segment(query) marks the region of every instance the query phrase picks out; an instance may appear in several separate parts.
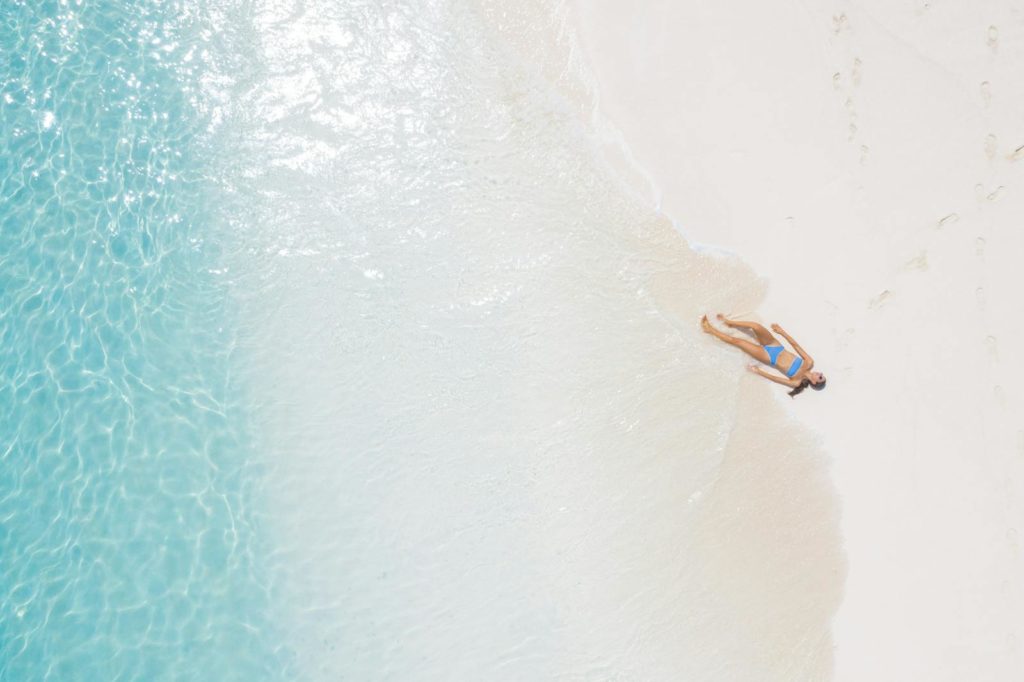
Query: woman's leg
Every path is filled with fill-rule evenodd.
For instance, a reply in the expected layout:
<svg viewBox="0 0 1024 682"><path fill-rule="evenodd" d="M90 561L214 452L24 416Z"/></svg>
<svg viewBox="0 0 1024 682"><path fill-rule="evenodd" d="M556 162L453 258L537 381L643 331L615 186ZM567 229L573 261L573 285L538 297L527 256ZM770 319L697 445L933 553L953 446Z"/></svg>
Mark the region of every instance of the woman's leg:
<svg viewBox="0 0 1024 682"><path fill-rule="evenodd" d="M724 315L719 314L718 319L724 324L732 328L748 329L754 334L761 345L781 345L775 336L773 336L770 331L760 324L755 322L732 320L727 319Z"/></svg>
<svg viewBox="0 0 1024 682"><path fill-rule="evenodd" d="M733 337L719 330L712 326L705 315L701 321L704 331L713 335L717 338L723 341L739 348L749 355L765 364L771 365L770 358L763 347L740 338Z"/></svg>

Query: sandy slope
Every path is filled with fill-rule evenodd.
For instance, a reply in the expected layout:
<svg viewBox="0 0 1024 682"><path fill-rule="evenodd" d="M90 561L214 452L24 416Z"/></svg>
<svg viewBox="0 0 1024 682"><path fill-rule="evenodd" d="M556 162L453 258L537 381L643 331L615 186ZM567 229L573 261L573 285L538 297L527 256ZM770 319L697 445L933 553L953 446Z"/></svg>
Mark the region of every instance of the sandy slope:
<svg viewBox="0 0 1024 682"><path fill-rule="evenodd" d="M573 13L600 96L600 111L615 127L643 172L630 174L633 183L672 218L689 239L727 247L752 264L772 285L761 319L782 322L814 356L831 381L826 393L804 395L790 405L799 418L818 430L835 461L834 475L843 498L843 524L849 561L846 596L835 626L837 680L1009 680L1023 676L1024 592L1020 543L1024 473L1024 364L1016 343L1024 334L1020 300L1024 262L1024 11L1009 2L780 2L686 3L652 0L634 5L609 0L576 0Z"/></svg>

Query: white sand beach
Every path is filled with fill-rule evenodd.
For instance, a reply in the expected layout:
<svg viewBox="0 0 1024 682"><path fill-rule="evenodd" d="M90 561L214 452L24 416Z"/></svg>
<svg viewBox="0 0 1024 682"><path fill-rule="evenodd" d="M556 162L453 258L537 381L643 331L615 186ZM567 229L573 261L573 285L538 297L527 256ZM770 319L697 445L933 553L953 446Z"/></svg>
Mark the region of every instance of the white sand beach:
<svg viewBox="0 0 1024 682"><path fill-rule="evenodd" d="M1024 591L1019 535L1024 529L1021 486L1024 481L1024 361L1017 347L1024 331L1020 300L1024 276L1024 12L1011 1L960 2L683 3L661 0L632 4L602 0L575 0L568 14L578 32L600 105L588 114L606 131L609 160L632 157L636 165L622 176L649 202L663 211L693 243L722 246L752 265L770 286L761 309L723 311L783 324L809 351L829 378L828 390L791 399L776 391L795 419L820 433L842 501L842 530L848 565L845 593L834 627L836 681L929 680L1004 681L1023 677ZM746 359L724 347L741 373Z"/></svg>

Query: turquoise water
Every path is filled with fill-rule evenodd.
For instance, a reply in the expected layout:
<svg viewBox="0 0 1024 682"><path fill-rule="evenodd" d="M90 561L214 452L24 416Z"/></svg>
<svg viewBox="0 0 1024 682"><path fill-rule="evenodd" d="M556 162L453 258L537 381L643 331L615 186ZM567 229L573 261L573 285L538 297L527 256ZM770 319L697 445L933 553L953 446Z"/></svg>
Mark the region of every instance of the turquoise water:
<svg viewBox="0 0 1024 682"><path fill-rule="evenodd" d="M54 2L5 0L0 6L0 532L0 680L262 680L282 677L285 657L273 636L257 496L248 486L260 477L253 467L242 390L231 378L232 324L224 286L219 280L216 226L205 191L203 135L210 119L191 86L201 77L194 57L203 26L194 9L174 2Z"/></svg>

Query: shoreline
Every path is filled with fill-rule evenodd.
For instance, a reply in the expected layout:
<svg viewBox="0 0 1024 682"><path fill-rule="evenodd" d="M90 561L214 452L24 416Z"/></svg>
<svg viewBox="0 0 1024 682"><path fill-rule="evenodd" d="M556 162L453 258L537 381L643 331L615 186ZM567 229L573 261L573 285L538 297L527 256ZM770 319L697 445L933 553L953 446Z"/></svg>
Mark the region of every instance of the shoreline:
<svg viewBox="0 0 1024 682"><path fill-rule="evenodd" d="M809 679L820 679L832 665L832 634L829 624L842 597L845 563L838 530L838 498L828 471L832 462L821 454L818 439L788 412L770 403L771 387L743 381L742 359L713 344L699 330L697 308L677 302L681 287L710 279L731 286L728 275L751 280L740 290L715 292L703 302L731 300L746 308L764 300L765 281L733 247L696 240L661 205L655 177L634 156L628 139L602 109L603 94L580 45L572 6L560 5L552 11L543 0L538 0L513 13L482 0L483 16L514 59L546 82L564 102L558 106L576 115L594 163L643 214L647 210L675 236L668 238L705 263L700 271L655 274L649 293L658 303L660 314L675 328L678 342L695 343L706 366L736 366L735 411L747 416L722 433L721 456L715 482L696 491L686 502L700 518L698 536L686 553L695 563L713 566L704 577L705 592L689 603L673 600L675 621L686 611L718 614L712 618L743 631L742 644L708 634L677 648L675 675L682 671L701 677L725 664L739 675L760 675L762 679L790 679L798 669ZM793 499L803 500L809 519L787 516ZM788 453L787 461L766 469L773 448ZM801 585L818 585L804 594L789 589ZM759 442L757 432L772 432L769 442ZM662 623L666 631L679 626L670 619ZM775 622L775 633L761 623ZM791 534L779 534L780 522ZM666 595L674 593L675 587L665 586ZM776 472L789 469L788 477Z"/></svg>
<svg viewBox="0 0 1024 682"><path fill-rule="evenodd" d="M254 19L252 51L269 69L227 120L238 154L255 173L237 184L244 249L229 255L242 322L238 353L257 398L258 438L267 461L268 530L276 539L272 582L295 668L312 679L338 678L645 679L707 678L726 661L736 678L789 679L787 673L831 664L828 624L840 598L842 564L835 497L820 451L804 429L778 428L784 412L766 403L767 386L741 385L728 356L708 346L695 321L709 302L763 300L763 284L740 259L712 259L693 253L663 215L640 205L599 162L578 119L589 100L560 41L563 15L550 15L545 1L524 7L481 1L481 6L425 14L413 8L385 34L354 32L350 42L326 43L317 37L366 21L360 8L312 2L299 17L267 5ZM784 467L769 467L755 441L761 419L792 457ZM321 79L315 64L336 64L364 53L366 67ZM395 61L377 59L384 44L405 57ZM435 107L423 111L425 73ZM294 97L296 83L306 84L309 104ZM403 118L380 117L382 99ZM394 18L380 7L383 26Z"/></svg>
<svg viewBox="0 0 1024 682"><path fill-rule="evenodd" d="M887 8L873 2L808 11L801 6L689 9L662 3L627 12L604 0L576 0L572 13L602 110L653 182L649 198L689 238L720 244L769 280L769 295L763 307L814 354L831 385L822 395L804 394L798 403L777 391L788 414L819 434L833 462L831 474L843 502L842 527L849 564L846 596L835 622L837 680L904 679L1004 679L1023 668L1017 642L1024 629L1017 531L1024 527L1019 485L1024 477L1024 431L1012 423L1024 404L1013 384L1024 377L1022 362L1001 350L1005 340L1024 333L1015 312L1019 281L1011 255L1024 252L1013 218L1024 213L1024 164L1019 163L1024 98L1007 90L1024 75L1024 42L1005 2L977 8ZM974 373L956 373L961 357L978 366Z"/></svg>

